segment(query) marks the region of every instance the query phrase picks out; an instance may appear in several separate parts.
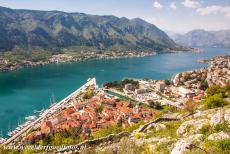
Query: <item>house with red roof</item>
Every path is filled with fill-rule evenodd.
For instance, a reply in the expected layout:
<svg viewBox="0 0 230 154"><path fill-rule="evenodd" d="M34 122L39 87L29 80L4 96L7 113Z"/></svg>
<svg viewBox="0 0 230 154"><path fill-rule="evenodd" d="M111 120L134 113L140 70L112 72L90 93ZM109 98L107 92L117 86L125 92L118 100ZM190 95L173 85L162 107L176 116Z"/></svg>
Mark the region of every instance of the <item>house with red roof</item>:
<svg viewBox="0 0 230 154"><path fill-rule="evenodd" d="M53 133L53 127L51 121L42 121L41 124L41 134L47 136L54 134Z"/></svg>

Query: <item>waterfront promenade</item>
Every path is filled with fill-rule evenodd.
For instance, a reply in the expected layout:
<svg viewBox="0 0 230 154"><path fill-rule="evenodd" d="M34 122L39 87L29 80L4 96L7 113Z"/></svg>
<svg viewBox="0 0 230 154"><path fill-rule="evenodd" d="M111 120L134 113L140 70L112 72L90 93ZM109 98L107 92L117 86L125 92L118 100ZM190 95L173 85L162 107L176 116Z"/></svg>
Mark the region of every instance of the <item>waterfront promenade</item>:
<svg viewBox="0 0 230 154"><path fill-rule="evenodd" d="M46 118L55 113L64 107L69 101L71 99L74 97L75 97L80 94L87 89L87 87L91 86L95 86L96 88L96 79L94 78L90 79L85 84L75 91L59 102L52 106L48 109L44 111L44 113L40 115L40 117L24 128L17 133L13 136L6 140L3 144L4 145L9 145L9 144L14 142L15 141L20 137L24 135L28 130L32 128L36 125L40 123L41 121L42 120Z"/></svg>

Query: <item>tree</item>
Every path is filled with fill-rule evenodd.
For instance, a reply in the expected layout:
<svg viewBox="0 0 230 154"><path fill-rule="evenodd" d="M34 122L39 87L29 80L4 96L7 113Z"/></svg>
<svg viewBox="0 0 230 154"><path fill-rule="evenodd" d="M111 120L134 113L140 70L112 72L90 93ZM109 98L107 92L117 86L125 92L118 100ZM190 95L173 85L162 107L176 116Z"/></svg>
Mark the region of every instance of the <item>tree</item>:
<svg viewBox="0 0 230 154"><path fill-rule="evenodd" d="M206 81L202 81L200 87L198 87L202 90L206 90L208 87L208 83Z"/></svg>
<svg viewBox="0 0 230 154"><path fill-rule="evenodd" d="M94 91L93 90L89 90L88 92L87 90L83 96L84 99L89 99L93 97L94 95Z"/></svg>
<svg viewBox="0 0 230 154"><path fill-rule="evenodd" d="M149 106L152 108L153 108L157 110L162 110L163 108L161 104L162 103L156 102L149 102Z"/></svg>
<svg viewBox="0 0 230 154"><path fill-rule="evenodd" d="M221 87L219 85L215 85L213 86L212 86L208 88L206 93L207 95L207 97L213 96L213 95L221 93Z"/></svg>
<svg viewBox="0 0 230 154"><path fill-rule="evenodd" d="M165 80L165 84L168 85L172 84L171 83L171 81L169 80Z"/></svg>
<svg viewBox="0 0 230 154"><path fill-rule="evenodd" d="M214 96L212 95L219 94L223 94L221 95L225 98L228 97L228 96L230 92L230 84L225 85L227 86L222 87L218 85L215 85L208 88L206 93L207 95L207 97Z"/></svg>
<svg viewBox="0 0 230 154"><path fill-rule="evenodd" d="M104 108L104 107L105 106L101 105L99 106L94 110L98 113L102 113L102 112Z"/></svg>

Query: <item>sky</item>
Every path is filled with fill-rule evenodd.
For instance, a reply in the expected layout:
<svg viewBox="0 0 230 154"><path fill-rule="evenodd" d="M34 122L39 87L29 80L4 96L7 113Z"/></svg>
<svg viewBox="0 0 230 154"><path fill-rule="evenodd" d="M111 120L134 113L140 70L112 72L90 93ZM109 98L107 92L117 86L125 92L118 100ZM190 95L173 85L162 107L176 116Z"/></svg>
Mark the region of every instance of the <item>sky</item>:
<svg viewBox="0 0 230 154"><path fill-rule="evenodd" d="M138 17L143 19L155 25L161 29L167 31L179 33L184 33L191 30L195 29L216 30L221 30L230 29L230 0L0 0L0 6L16 9L48 10L56 10L68 12L80 12L89 14L104 15L114 15L120 17L134 18Z"/></svg>

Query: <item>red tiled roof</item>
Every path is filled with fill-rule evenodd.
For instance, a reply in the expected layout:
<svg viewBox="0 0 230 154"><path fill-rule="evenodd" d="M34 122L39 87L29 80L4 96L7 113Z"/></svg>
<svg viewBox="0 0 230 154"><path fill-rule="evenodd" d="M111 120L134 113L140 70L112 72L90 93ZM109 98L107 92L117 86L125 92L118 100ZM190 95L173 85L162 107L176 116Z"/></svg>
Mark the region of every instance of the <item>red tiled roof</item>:
<svg viewBox="0 0 230 154"><path fill-rule="evenodd" d="M142 117L141 114L136 114L132 115L133 120L135 118L140 119Z"/></svg>
<svg viewBox="0 0 230 154"><path fill-rule="evenodd" d="M73 107L69 107L71 108L68 108L63 111L63 115L66 116L70 115L75 112L75 109Z"/></svg>

